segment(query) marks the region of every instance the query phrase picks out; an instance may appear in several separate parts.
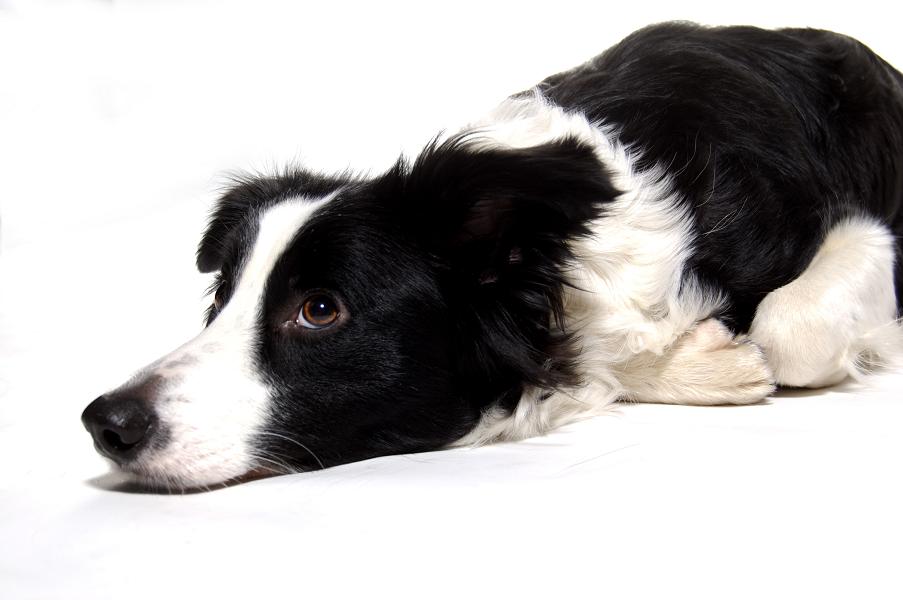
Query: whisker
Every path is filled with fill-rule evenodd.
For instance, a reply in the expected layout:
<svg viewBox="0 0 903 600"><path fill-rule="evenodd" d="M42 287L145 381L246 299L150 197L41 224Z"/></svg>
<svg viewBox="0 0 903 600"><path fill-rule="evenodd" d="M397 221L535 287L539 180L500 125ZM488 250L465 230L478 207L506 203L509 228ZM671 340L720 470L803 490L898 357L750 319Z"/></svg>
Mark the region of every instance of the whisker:
<svg viewBox="0 0 903 600"><path fill-rule="evenodd" d="M274 469L271 467L265 467L277 474L290 474L297 471L291 467L284 461L280 459L277 455L270 453L265 454L258 452L254 453L250 453L250 458L255 461L262 461L273 464L278 469Z"/></svg>
<svg viewBox="0 0 903 600"><path fill-rule="evenodd" d="M300 447L310 454L317 462L321 469L325 469L325 465L313 451L301 442L284 435L278 433L267 431L258 432L259 435L268 435L286 440Z"/></svg>

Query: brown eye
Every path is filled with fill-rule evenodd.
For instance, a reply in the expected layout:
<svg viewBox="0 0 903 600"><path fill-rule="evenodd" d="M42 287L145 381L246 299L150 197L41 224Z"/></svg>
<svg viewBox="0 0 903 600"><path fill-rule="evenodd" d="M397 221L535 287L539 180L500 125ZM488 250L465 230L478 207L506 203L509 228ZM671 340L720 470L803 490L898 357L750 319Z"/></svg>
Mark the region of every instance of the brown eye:
<svg viewBox="0 0 903 600"><path fill-rule="evenodd" d="M331 325L337 321L340 313L337 302L325 294L320 293L309 296L303 303L297 319L298 324L310 329L322 329Z"/></svg>

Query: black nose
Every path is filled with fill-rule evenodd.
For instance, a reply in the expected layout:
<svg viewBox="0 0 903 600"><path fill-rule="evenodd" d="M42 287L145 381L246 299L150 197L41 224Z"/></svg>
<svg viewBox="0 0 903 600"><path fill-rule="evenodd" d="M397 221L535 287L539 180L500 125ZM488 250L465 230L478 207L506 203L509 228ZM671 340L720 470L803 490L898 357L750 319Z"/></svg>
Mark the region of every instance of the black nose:
<svg viewBox="0 0 903 600"><path fill-rule="evenodd" d="M100 453L121 464L134 458L148 443L156 426L157 420L153 410L146 401L139 398L113 394L98 397L84 411L81 418L84 425L94 438L95 446Z"/></svg>

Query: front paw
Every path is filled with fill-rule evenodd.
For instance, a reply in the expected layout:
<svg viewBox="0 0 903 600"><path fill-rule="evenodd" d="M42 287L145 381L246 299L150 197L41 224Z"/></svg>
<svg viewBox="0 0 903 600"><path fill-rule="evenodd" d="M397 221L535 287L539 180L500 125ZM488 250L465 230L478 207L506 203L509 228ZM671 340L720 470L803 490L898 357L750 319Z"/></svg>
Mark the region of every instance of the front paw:
<svg viewBox="0 0 903 600"><path fill-rule="evenodd" d="M663 356L632 361L627 370L627 386L631 399L646 402L699 405L750 404L762 401L775 390L774 378L761 349L744 336L735 336L715 318L700 323L692 330L680 338Z"/></svg>

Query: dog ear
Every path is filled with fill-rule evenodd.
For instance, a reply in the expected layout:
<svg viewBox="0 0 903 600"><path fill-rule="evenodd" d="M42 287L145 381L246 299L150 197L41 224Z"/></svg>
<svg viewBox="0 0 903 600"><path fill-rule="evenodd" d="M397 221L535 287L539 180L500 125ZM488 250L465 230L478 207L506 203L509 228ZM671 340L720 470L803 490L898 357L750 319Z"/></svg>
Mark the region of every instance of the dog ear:
<svg viewBox="0 0 903 600"><path fill-rule="evenodd" d="M281 173L270 175L235 175L231 177L232 184L214 206L196 253L197 268L204 274L221 269L228 253L238 240L243 224L252 213L291 197L300 196L320 197L331 193L349 181L349 175L327 176L296 167L288 167Z"/></svg>
<svg viewBox="0 0 903 600"><path fill-rule="evenodd" d="M248 185L243 183L235 186L219 199L209 217L207 226L198 246L196 254L196 262L198 270L203 273L208 273L220 270L223 265L228 249L234 242L234 236L242 221L255 204L253 195L248 194Z"/></svg>
<svg viewBox="0 0 903 600"><path fill-rule="evenodd" d="M399 212L405 235L419 243L435 263L453 324L454 354L463 390L479 407L502 398L515 402L525 384L546 388L576 383L576 344L563 326L563 301L573 241L590 233L590 223L601 215L605 205L619 195L608 173L589 144L567 137L529 148L488 147L478 139L464 136L430 144L409 168L400 163L386 178L396 186L389 196L400 199Z"/></svg>
<svg viewBox="0 0 903 600"><path fill-rule="evenodd" d="M600 215L604 204L618 196L607 171L597 158L591 146L574 138L566 137L538 146L523 148L487 147L477 138L460 136L441 143L435 142L424 150L409 169L403 183L404 217L414 235L425 234L424 243L456 271L486 283L501 277L510 266L534 259L548 267L560 266L569 259L569 242L588 233L588 224Z"/></svg>

